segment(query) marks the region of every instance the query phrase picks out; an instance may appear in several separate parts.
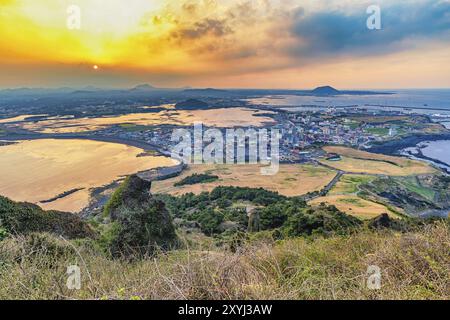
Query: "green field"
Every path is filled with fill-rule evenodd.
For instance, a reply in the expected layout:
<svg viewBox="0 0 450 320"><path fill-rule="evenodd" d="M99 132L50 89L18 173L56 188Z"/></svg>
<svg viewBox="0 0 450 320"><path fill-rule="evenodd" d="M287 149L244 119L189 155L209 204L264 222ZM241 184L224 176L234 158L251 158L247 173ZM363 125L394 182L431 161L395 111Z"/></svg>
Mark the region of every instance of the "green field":
<svg viewBox="0 0 450 320"><path fill-rule="evenodd" d="M435 196L435 191L434 191L430 188L425 187L419 184L416 177L412 176L411 177L407 177L397 178L396 179L399 183L411 192L417 193L428 200L433 201Z"/></svg>
<svg viewBox="0 0 450 320"><path fill-rule="evenodd" d="M376 178L372 176L362 175L343 175L340 180L333 188L330 192L330 195L347 194L355 194L359 191L359 187L361 184L365 184L369 183Z"/></svg>
<svg viewBox="0 0 450 320"><path fill-rule="evenodd" d="M383 136L387 136L389 133L389 129L387 128L369 128L365 130L368 131L366 132L373 134Z"/></svg>

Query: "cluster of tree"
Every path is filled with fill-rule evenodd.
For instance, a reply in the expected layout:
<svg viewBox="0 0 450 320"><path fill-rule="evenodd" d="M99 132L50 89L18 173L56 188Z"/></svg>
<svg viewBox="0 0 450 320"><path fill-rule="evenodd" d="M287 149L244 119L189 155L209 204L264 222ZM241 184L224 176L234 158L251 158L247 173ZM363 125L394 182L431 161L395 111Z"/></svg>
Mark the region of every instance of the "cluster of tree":
<svg viewBox="0 0 450 320"><path fill-rule="evenodd" d="M8 234L29 234L35 232L44 232L53 233L70 239L75 238L84 238L86 237L95 238L97 234L91 229L87 223L81 220L79 216L69 213L54 211L45 211L38 206L30 203L23 203L15 202L7 198L0 196L0 238L4 237Z"/></svg>
<svg viewBox="0 0 450 320"><path fill-rule="evenodd" d="M206 183L213 182L219 179L220 178L216 175L204 174L194 174L189 176L174 184L174 186L195 185L193 184Z"/></svg>
<svg viewBox="0 0 450 320"><path fill-rule="evenodd" d="M339 211L336 207L323 205L317 208L309 207L301 197L293 197L289 198L268 190L236 187L218 187L210 192L206 192L196 195L192 193L177 197L167 195L157 196L166 203L166 207L173 216L184 220L197 222L200 226L202 232L208 235L218 235L225 232L230 233L230 226L235 233L245 231L252 226L250 231L279 230L283 235L290 236L311 235L317 233L323 234L336 233L344 233L361 224L360 220ZM254 206L251 223L249 223L249 215L246 209L247 204ZM242 206L242 201L247 202ZM223 226L227 222L227 228Z"/></svg>

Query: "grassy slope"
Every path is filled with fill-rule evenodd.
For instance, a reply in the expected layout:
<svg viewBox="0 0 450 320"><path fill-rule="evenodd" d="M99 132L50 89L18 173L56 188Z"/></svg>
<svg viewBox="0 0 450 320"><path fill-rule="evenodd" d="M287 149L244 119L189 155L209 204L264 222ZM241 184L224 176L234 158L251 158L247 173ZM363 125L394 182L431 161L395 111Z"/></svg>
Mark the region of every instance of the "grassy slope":
<svg viewBox="0 0 450 320"><path fill-rule="evenodd" d="M77 252L68 243L57 240L35 241L28 238L10 238L0 243L0 284L0 299L30 298L55 299L87 298L102 299L411 299L450 299L448 284L450 280L448 271L449 267L450 233L447 224L439 223L414 232L401 234L388 231L380 232L365 231L346 237L319 238L311 241L303 238L290 239L275 243L257 234L258 240L254 239L236 253L211 247L173 251L153 259L132 262L108 259L87 245L77 245ZM67 290L66 285L66 267L78 262L82 272L82 290ZM366 288L367 268L371 265L378 265L382 271L381 290L375 291ZM52 243L50 251L45 243Z"/></svg>
<svg viewBox="0 0 450 320"><path fill-rule="evenodd" d="M367 200L362 198L355 195L331 195L329 196L321 197L309 202L309 204L314 206L319 204L323 202L329 205L334 205L340 210L345 213L356 217L364 220L373 218L385 213L394 218L396 215L384 205Z"/></svg>
<svg viewBox="0 0 450 320"><path fill-rule="evenodd" d="M336 206L343 211L363 219L368 218L372 218L382 213L387 213L392 216L395 216L397 212L402 212L397 208L389 208L381 203L377 203L374 199L363 198L358 194L360 185L369 183L375 179L375 175L385 175L392 176L411 192L415 192L432 201L436 192L432 190L422 186L417 182L416 175L438 173L435 169L425 163L404 158L371 153L350 148L338 146L327 146L323 148L327 152L340 154L343 160L336 162L322 160L323 164L342 170L361 174L344 175L326 197L322 197L314 200L311 204L317 204L321 202L325 202Z"/></svg>
<svg viewBox="0 0 450 320"><path fill-rule="evenodd" d="M435 192L432 189L421 186L418 182L416 178L417 177L406 177L402 178L398 178L397 181L398 181L411 192L414 192L418 194L431 201L433 201L435 196Z"/></svg>
<svg viewBox="0 0 450 320"><path fill-rule="evenodd" d="M387 212L391 217L395 217L394 213L390 211L387 207L381 204L369 201L358 196L359 189L359 185L369 183L377 178L373 176L361 175L343 175L338 183L332 188L327 196L318 198L310 202L311 205L317 205L323 202L336 206L339 210L362 219L370 219Z"/></svg>
<svg viewBox="0 0 450 320"><path fill-rule="evenodd" d="M330 195L351 194L356 194L359 190L359 185L369 183L375 179L375 177L362 175L343 175L337 184L331 189L329 193Z"/></svg>

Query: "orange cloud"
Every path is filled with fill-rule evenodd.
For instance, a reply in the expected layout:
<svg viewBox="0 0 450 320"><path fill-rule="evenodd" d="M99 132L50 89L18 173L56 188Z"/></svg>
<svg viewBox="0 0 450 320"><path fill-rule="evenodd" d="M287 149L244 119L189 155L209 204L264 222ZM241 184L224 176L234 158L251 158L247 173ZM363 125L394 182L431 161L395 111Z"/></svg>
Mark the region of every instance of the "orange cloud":
<svg viewBox="0 0 450 320"><path fill-rule="evenodd" d="M126 4L120 0L103 1L99 0L0 0L0 57L0 67L16 71L14 83L22 82L48 81L58 82L66 76L104 83L116 83L146 80L177 84L203 84L223 86L255 86L298 87L296 83L307 83L301 78L307 75L311 79L337 78L346 84L361 85L361 79L349 79L347 69L354 65L360 68L366 60L379 67L393 54L414 55L419 53L428 57L429 63L421 62L417 69L430 75L437 61L448 65L450 58L439 58L433 48L449 48L449 44L437 38L408 41L408 30L401 23L396 25L398 32L393 37L393 31L376 34L369 34L363 23L359 25L359 19L365 17L365 6L371 1L347 1L257 0L240 2L229 0L168 0L127 0ZM67 29L67 7L73 3L81 8L81 30ZM432 16L440 18L438 9L425 10L416 3L435 2L434 0L407 0L410 9L415 7L424 14L415 15L425 19ZM446 22L438 20L436 36L446 31ZM400 86L408 86L408 80L398 75L388 80L398 79ZM12 84L10 76L0 76L0 85ZM398 59L396 69L405 69L404 61ZM379 72L369 66L363 68L367 74ZM435 79L446 80L444 85L450 85L450 80L437 74ZM342 41L331 41L336 35L346 35ZM101 66L96 75L92 75L92 65ZM390 14L395 22L396 7L392 6ZM329 66L337 73L329 74L323 66ZM403 4L400 0L391 3ZM107 79L115 76L122 79Z"/></svg>

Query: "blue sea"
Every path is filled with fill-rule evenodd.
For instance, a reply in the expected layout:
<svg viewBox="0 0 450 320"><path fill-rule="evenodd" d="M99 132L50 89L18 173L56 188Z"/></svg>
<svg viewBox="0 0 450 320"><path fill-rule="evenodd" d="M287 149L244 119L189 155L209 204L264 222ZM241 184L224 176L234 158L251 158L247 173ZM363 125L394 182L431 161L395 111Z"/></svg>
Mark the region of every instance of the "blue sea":
<svg viewBox="0 0 450 320"><path fill-rule="evenodd" d="M292 95L278 96L269 96L258 99L249 99L250 102L256 104L263 104L277 106L292 107L288 109L311 107L338 107L355 106L371 108L379 108L380 106L392 110L408 108L414 108L414 112L430 114L446 115L450 116L450 89L419 89L417 90L375 90L378 92L387 94L367 95L350 95L328 96L324 97L316 96L296 96Z"/></svg>
<svg viewBox="0 0 450 320"><path fill-rule="evenodd" d="M421 150L424 155L428 157L433 159L437 159L444 163L448 164L447 168L450 172L450 141L446 140L441 140L439 141L434 141L426 142L421 144Z"/></svg>

